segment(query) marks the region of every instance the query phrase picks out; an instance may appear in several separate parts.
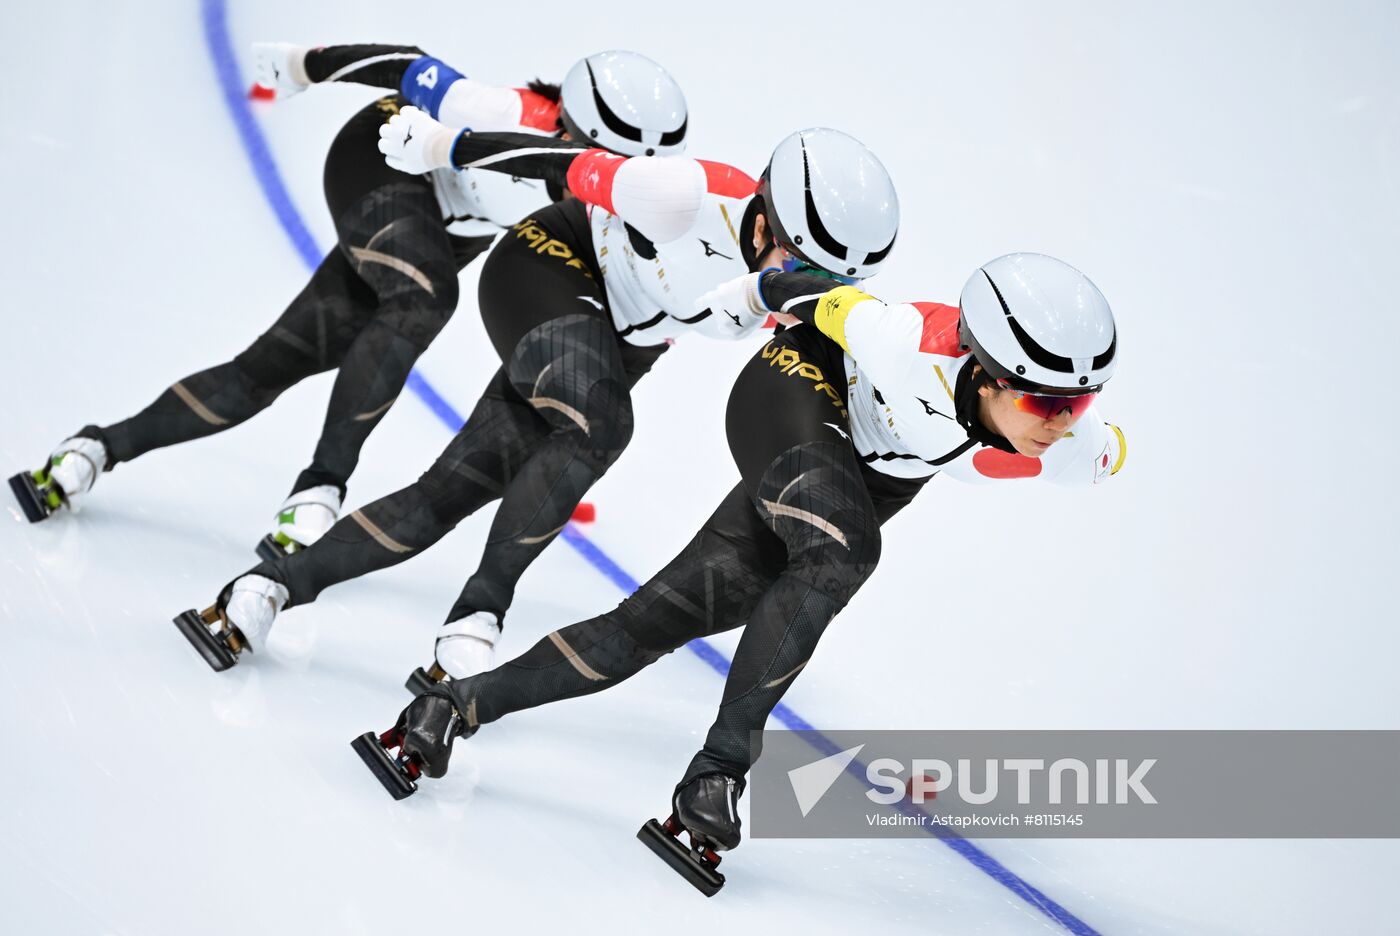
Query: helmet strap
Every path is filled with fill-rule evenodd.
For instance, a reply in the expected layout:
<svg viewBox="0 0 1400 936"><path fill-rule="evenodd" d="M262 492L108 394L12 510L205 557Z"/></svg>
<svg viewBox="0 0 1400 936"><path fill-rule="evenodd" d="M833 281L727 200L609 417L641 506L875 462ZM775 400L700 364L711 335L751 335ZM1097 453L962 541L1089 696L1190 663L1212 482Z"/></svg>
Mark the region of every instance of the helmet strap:
<svg viewBox="0 0 1400 936"><path fill-rule="evenodd" d="M994 381L988 372L979 366L974 358L959 372L954 391L955 413L958 421L972 440L982 445L991 447L1016 455L1015 447L1004 437L992 431L982 423L980 416L980 387L985 386L994 386Z"/></svg>

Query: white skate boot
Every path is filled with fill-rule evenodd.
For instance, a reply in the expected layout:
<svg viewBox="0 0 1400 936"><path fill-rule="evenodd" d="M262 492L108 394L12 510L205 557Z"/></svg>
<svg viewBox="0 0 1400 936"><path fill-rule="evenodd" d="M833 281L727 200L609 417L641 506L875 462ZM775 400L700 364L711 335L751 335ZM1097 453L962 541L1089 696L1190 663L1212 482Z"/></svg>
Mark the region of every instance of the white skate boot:
<svg viewBox="0 0 1400 936"><path fill-rule="evenodd" d="M339 489L332 485L322 485L294 493L283 503L277 515L273 531L260 542L256 552L262 559L273 561L311 545L323 536L337 521L342 502Z"/></svg>
<svg viewBox="0 0 1400 936"><path fill-rule="evenodd" d="M38 522L65 506L76 513L79 509L78 501L88 492L107 465L108 455L102 442L84 437L73 437L63 441L52 453L46 465L37 471L21 473L10 478L10 488L30 522Z"/></svg>
<svg viewBox="0 0 1400 936"><path fill-rule="evenodd" d="M276 617L288 600L289 594L285 586L262 576L254 575L245 575L234 581L224 612L228 623L236 628L249 648L256 651L264 648L267 637Z"/></svg>
<svg viewBox="0 0 1400 936"><path fill-rule="evenodd" d="M277 615L290 598L285 586L260 575L244 575L229 585L216 604L202 612L187 610L173 620L175 624L214 670L221 671L232 667L244 650L262 650Z"/></svg>
<svg viewBox="0 0 1400 936"><path fill-rule="evenodd" d="M438 667L449 677L455 679L465 678L491 669L494 661L494 647L502 631L497 615L487 611L478 611L464 618L444 624L440 629L435 644L435 659Z"/></svg>
<svg viewBox="0 0 1400 936"><path fill-rule="evenodd" d="M435 644L435 662L427 669L418 666L410 675L404 686L415 695L419 695L446 678L459 679L489 670L494 663L494 648L502 630L497 614L485 611L478 611L464 618L446 623L440 628Z"/></svg>

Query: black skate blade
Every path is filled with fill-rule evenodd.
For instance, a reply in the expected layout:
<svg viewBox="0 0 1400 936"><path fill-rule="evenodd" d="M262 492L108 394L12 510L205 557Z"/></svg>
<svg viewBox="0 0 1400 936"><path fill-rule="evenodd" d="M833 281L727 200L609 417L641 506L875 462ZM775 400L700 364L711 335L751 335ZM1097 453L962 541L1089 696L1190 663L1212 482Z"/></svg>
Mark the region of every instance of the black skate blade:
<svg viewBox="0 0 1400 936"><path fill-rule="evenodd" d="M276 540L272 534L267 534L258 544L255 551L259 558L268 562L275 562L286 557L288 553Z"/></svg>
<svg viewBox="0 0 1400 936"><path fill-rule="evenodd" d="M714 868L702 863L677 837L668 833L657 820L653 819L643 824L636 837L681 876L707 897L714 896L725 885L725 876Z"/></svg>
<svg viewBox="0 0 1400 936"><path fill-rule="evenodd" d="M236 662L236 656L231 649L213 634L197 611L189 609L172 620L175 625L214 671L219 672L231 668Z"/></svg>
<svg viewBox="0 0 1400 936"><path fill-rule="evenodd" d="M405 688L416 697L436 685L438 681L432 678L422 667L418 667L410 674L405 683Z"/></svg>
<svg viewBox="0 0 1400 936"><path fill-rule="evenodd" d="M368 732L351 741L351 745L365 764L395 800L403 800L417 791L417 784L406 777L403 772L390 756L373 732Z"/></svg>
<svg viewBox="0 0 1400 936"><path fill-rule="evenodd" d="M23 472L9 478L9 485L15 499L19 504L29 522L36 523L48 517L51 512L45 498L29 472Z"/></svg>

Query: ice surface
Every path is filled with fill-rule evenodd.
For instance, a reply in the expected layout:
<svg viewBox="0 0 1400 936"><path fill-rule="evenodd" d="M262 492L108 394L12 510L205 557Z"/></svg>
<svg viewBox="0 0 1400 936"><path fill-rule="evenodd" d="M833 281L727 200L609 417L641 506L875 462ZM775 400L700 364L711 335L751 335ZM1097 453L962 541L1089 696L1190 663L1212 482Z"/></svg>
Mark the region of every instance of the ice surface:
<svg viewBox="0 0 1400 936"><path fill-rule="evenodd" d="M775 141L802 125L835 124L869 143L896 177L906 220L888 272L870 285L884 297L951 301L976 263L1018 248L1058 254L1090 272L1116 307L1123 365L1102 405L1129 436L1125 471L1101 490L970 487L937 481L887 529L881 570L834 626L786 701L819 727L1397 728L1397 638L1387 585L1396 561L1393 272L1400 231L1400 65L1393 5L1171 4L660 4L618 0L604 6L253 1L231 4L227 21L246 76L250 41L411 41L489 81L560 76L581 53L633 47L667 64L688 91L694 153L758 172ZM0 778L0 933L393 932L436 924L477 932L848 931L997 934L1060 931L1051 920L938 842L749 841L725 864L731 881L718 899L703 901L631 837L658 812L712 717L722 683L701 660L682 651L611 692L514 717L464 747L450 777L402 804L388 799L346 743L390 720L406 700L401 679L427 658L433 632L477 557L489 515L479 515L422 558L335 590L281 622L265 657L216 677L168 623L252 563L251 549L313 445L330 381L300 385L249 425L200 443L151 454L103 479L83 514L29 527L10 503L0 521L0 720L9 730ZM131 414L175 378L226 358L267 327L307 275L256 185L216 84L197 3L142 4L27 4L7 12L11 80L0 91L4 195L0 461L6 475L36 463L65 433ZM1377 933L1395 929L1387 895L1400 864L1395 842L980 842L986 851L1095 929L1112 934ZM753 348L694 339L676 349L638 389L634 446L590 496L600 514L588 535L640 579L676 552L735 479L721 428L729 381ZM332 243L319 180L334 131L373 91L324 87L256 111L295 202L323 248ZM560 543L527 573L501 647L508 654L619 599L617 588ZM433 414L406 395L373 436L349 493L352 507L411 481L449 438ZM496 365L475 316L472 267L460 312L421 363L430 381L464 411Z"/></svg>

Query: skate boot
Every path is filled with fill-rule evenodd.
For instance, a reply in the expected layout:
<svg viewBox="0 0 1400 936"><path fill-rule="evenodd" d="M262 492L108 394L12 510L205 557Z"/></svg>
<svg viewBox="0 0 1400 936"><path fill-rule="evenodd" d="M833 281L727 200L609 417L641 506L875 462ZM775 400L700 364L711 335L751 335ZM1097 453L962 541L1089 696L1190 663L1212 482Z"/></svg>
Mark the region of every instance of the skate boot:
<svg viewBox="0 0 1400 936"><path fill-rule="evenodd" d="M435 662L426 670L421 667L414 670L404 685L416 695L420 694L433 684L445 678L462 679L491 669L494 661L494 648L502 629L496 614L488 611L478 611L460 619L448 622L439 629L435 645Z"/></svg>
<svg viewBox="0 0 1400 936"><path fill-rule="evenodd" d="M717 850L729 850L737 847L741 839L740 828L741 824L737 814L737 802L743 791L744 781L720 774L708 774L695 778L678 789L673 796L673 813L688 832L703 839Z"/></svg>
<svg viewBox="0 0 1400 936"><path fill-rule="evenodd" d="M45 519L65 505L75 512L79 509L76 501L89 491L108 463L108 455L101 441L84 437L73 437L63 441L53 452L45 466L32 472L23 472L10 478L9 483L13 494L31 523Z"/></svg>
<svg viewBox="0 0 1400 936"><path fill-rule="evenodd" d="M455 737L470 737L477 729L468 726L457 709L454 698L446 686L434 685L418 697L402 712L393 728L380 735L368 732L352 741L352 747L393 798L402 800L417 790L417 778L423 775L436 779L445 775ZM398 748L399 754L391 756L390 751Z"/></svg>
<svg viewBox="0 0 1400 936"><path fill-rule="evenodd" d="M323 536L337 521L342 502L340 489L333 485L322 485L294 493L288 497L279 510L273 531L261 540L256 549L258 556L267 561L274 561L310 545Z"/></svg>
<svg viewBox="0 0 1400 936"><path fill-rule="evenodd" d="M258 575L244 575L223 589L213 606L201 612L187 610L174 619L174 623L215 672L233 667L242 652L262 649L275 618L289 598L286 588L279 583Z"/></svg>
<svg viewBox="0 0 1400 936"><path fill-rule="evenodd" d="M674 870L707 896L712 896L722 888L726 878L716 870L721 860L717 852L737 847L741 839L737 801L743 790L743 781L719 774L709 774L695 778L677 790L673 797L673 812L663 824L650 819L639 832L637 837ZM682 831L689 834L690 846L686 847L678 840Z"/></svg>

